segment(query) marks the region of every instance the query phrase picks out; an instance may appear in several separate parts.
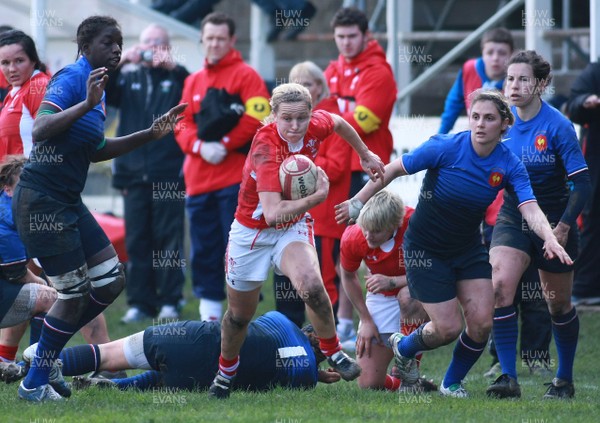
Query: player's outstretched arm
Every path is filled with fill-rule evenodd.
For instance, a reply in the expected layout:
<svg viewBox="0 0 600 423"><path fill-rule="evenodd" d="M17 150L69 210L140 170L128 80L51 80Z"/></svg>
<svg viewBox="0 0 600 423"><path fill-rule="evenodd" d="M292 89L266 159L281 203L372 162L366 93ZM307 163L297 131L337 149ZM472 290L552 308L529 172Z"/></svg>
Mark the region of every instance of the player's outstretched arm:
<svg viewBox="0 0 600 423"><path fill-rule="evenodd" d="M569 265L574 263L568 254L560 244L557 239L544 213L540 208L537 202L528 202L519 206L519 210L527 222L529 227L544 241L543 250L544 248L544 256L548 259L558 258L563 263Z"/></svg>
<svg viewBox="0 0 600 423"><path fill-rule="evenodd" d="M352 198L342 203L335 206L336 214L336 220L338 224L348 223L350 224L355 222L364 204L375 194L386 186L397 177L408 174L404 168L402 161L402 157L400 157L386 165L382 178L376 181L370 181Z"/></svg>
<svg viewBox="0 0 600 423"><path fill-rule="evenodd" d="M369 176L372 181L383 178L384 166L380 158L369 150L353 127L341 117L335 114L330 114L334 122L334 129L345 141L349 143L356 152L360 158L363 169Z"/></svg>
<svg viewBox="0 0 600 423"><path fill-rule="evenodd" d="M92 159L93 162L97 162L111 159L127 153L151 141L160 139L175 129L175 126L184 118L181 114L188 105L184 103L172 108L166 113L156 119L149 128L125 136L114 138L107 138L105 146L96 152Z"/></svg>

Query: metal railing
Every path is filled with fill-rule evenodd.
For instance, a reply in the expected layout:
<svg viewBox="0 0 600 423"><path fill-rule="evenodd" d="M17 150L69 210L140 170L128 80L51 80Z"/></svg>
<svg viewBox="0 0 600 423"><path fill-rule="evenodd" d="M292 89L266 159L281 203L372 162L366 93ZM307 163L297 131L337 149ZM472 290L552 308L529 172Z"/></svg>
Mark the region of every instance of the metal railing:
<svg viewBox="0 0 600 423"><path fill-rule="evenodd" d="M482 34L504 19L524 4L524 0L512 0L499 10L478 28L472 32L462 41L439 60L420 75L407 86L401 89L396 99L401 102L427 83L431 79L437 75L465 51L478 41ZM399 33L398 38L402 41L406 41L405 34Z"/></svg>

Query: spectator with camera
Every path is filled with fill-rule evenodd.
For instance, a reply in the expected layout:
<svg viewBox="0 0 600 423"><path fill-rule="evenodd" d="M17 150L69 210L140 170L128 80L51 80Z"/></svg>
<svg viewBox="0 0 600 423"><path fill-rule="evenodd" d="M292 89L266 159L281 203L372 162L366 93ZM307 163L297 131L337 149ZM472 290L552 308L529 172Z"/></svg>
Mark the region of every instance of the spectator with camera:
<svg viewBox="0 0 600 423"><path fill-rule="evenodd" d="M129 259L127 266L127 299L130 307L122 319L122 323L129 323L158 315L159 319L178 318L177 306L182 297L184 279L183 262L184 198L185 189L181 175L184 156L170 132L160 142L147 144L114 160L113 169L113 186L123 192L126 233L126 246ZM110 77L106 90L108 104L117 107L120 112L118 135L128 134L148 127L154 119L178 104L182 94L184 81L189 74L187 70L174 61L167 29L152 23L140 34L140 43L123 52L119 66Z"/></svg>

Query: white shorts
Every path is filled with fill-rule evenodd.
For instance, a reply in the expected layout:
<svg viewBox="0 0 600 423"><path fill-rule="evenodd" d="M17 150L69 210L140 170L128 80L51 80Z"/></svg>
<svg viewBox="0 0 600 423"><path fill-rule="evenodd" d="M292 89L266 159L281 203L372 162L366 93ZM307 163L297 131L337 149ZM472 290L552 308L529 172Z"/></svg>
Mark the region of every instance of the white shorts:
<svg viewBox="0 0 600 423"><path fill-rule="evenodd" d="M281 274L280 266L284 248L293 242L302 242L314 246L314 238L313 221L308 213L300 221L284 229L269 228L263 229L252 229L244 226L235 219L232 224L229 236L225 265L227 284L236 291L251 291L261 286L267 278L272 265L276 273Z"/></svg>
<svg viewBox="0 0 600 423"><path fill-rule="evenodd" d="M368 309L383 341L386 346L389 346L388 339L391 334L400 331L400 322L401 314L397 296L385 296L382 294L375 294L367 292L365 302Z"/></svg>

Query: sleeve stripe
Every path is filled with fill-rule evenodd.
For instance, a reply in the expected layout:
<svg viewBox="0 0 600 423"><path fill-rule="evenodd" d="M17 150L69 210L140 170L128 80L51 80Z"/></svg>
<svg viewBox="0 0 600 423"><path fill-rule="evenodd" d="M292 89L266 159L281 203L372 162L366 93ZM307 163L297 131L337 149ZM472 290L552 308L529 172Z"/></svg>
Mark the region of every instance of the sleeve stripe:
<svg viewBox="0 0 600 423"><path fill-rule="evenodd" d="M411 173L407 171L406 167L404 165L403 160L403 156L400 156L400 163L401 167L404 171L406 174L407 175L411 175Z"/></svg>
<svg viewBox="0 0 600 423"><path fill-rule="evenodd" d="M35 117L45 115L49 115L57 113L57 112L47 109L45 110L39 110Z"/></svg>
<svg viewBox="0 0 600 423"><path fill-rule="evenodd" d="M7 266L15 265L16 264L24 263L28 262L28 259L26 258L22 259L15 260L11 262L6 262L0 263L0 267Z"/></svg>
<svg viewBox="0 0 600 423"><path fill-rule="evenodd" d="M567 174L567 178L568 176L569 178L574 175L584 171L588 171L588 167L587 166L585 167L580 169L573 172L569 174Z"/></svg>
<svg viewBox="0 0 600 423"><path fill-rule="evenodd" d="M536 202L537 204L537 199L529 199L531 200L527 200L517 205L517 209L521 207L521 206L527 204L527 203Z"/></svg>
<svg viewBox="0 0 600 423"><path fill-rule="evenodd" d="M63 109L55 103L52 102L47 100L44 100L40 103L43 104L47 104L52 106L56 108L60 111L63 111Z"/></svg>

